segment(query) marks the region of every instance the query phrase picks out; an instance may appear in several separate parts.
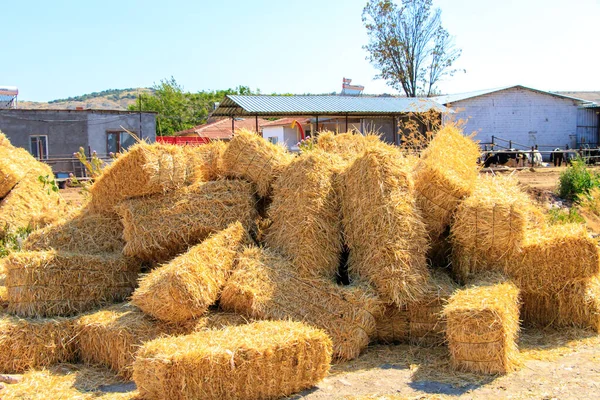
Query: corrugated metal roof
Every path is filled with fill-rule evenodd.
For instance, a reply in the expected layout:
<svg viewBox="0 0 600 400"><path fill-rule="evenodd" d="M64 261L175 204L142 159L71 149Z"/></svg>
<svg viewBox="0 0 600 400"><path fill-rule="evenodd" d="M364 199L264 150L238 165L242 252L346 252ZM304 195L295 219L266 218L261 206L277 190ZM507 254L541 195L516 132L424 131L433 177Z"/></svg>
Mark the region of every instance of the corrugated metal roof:
<svg viewBox="0 0 600 400"><path fill-rule="evenodd" d="M557 93L549 92L541 90L531 88L520 85L510 85L512 86L507 86L470 92L455 94L433 97L431 98L441 104L445 105L463 100L497 92L514 88L520 88L544 94L551 95L557 97L564 98L581 102L586 103L590 101L578 98L564 95Z"/></svg>
<svg viewBox="0 0 600 400"><path fill-rule="evenodd" d="M424 112L432 109L442 112L447 112L446 108L440 104L430 99L386 97L358 97L327 95L272 96L264 95L253 96L229 95L220 103L212 116L235 116L252 115L275 116L279 115L292 116L327 115L386 115L413 112Z"/></svg>

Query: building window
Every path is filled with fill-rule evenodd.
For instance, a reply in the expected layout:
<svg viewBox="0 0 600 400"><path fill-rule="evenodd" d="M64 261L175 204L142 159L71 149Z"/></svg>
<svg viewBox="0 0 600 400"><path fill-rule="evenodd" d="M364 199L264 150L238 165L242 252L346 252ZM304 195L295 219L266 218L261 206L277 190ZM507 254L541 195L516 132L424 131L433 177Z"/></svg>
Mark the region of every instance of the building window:
<svg viewBox="0 0 600 400"><path fill-rule="evenodd" d="M30 153L36 158L40 160L47 159L48 157L48 142L47 135L31 135L29 140L30 144Z"/></svg>
<svg viewBox="0 0 600 400"><path fill-rule="evenodd" d="M130 147L136 143L135 139L128 133L124 131L107 131L107 153L118 153L126 150Z"/></svg>
<svg viewBox="0 0 600 400"><path fill-rule="evenodd" d="M269 136L268 141L273 144L277 144L278 142L278 137L270 137Z"/></svg>

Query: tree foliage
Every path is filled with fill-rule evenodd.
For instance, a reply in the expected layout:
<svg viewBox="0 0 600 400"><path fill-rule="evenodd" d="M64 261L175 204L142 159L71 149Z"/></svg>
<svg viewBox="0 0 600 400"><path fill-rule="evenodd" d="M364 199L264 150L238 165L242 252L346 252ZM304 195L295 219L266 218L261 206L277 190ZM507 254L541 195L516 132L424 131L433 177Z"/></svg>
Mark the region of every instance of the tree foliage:
<svg viewBox="0 0 600 400"><path fill-rule="evenodd" d="M205 123L215 104L223 100L225 96L237 94L242 95L254 94L249 87L239 86L233 89L210 91L202 91L195 93L186 92L173 77L161 81L154 85L152 94L141 94L136 103L129 106L131 111L152 111L157 112L157 131L158 135L168 136L180 131Z"/></svg>
<svg viewBox="0 0 600 400"><path fill-rule="evenodd" d="M452 75L457 71L451 67L461 54L461 50L455 48L453 40L441 23L441 10L432 8L432 0L401 0L401 4L397 5L390 0L369 0L363 11L362 18L369 37L369 43L364 47L368 52L367 58L380 72L377 77L386 80L388 85L397 90L403 90L408 97L423 95L428 97L434 95L437 83L445 76Z"/></svg>

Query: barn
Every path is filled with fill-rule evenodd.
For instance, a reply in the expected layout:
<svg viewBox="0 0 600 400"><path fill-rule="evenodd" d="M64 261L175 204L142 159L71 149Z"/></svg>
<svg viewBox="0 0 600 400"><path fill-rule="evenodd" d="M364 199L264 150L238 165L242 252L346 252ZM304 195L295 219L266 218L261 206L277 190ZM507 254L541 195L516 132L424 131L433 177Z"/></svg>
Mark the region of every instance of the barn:
<svg viewBox="0 0 600 400"><path fill-rule="evenodd" d="M495 148L506 148L529 149L536 145L543 152L559 147L564 149L568 145L571 149L582 147L596 147L599 141L598 118L593 107L594 103L578 98L517 85L493 89L434 97L434 100L454 110L454 114L448 114L443 118L457 120L466 120L464 132L476 132L475 139L480 141L482 147L495 143ZM582 125L582 120L586 122L585 126Z"/></svg>

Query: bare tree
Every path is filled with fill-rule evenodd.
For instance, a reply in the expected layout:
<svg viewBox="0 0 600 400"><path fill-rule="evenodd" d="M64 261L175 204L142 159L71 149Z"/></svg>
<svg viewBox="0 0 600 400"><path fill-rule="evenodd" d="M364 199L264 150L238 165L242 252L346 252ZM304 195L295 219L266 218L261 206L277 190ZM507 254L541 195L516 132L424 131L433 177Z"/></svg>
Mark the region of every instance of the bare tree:
<svg viewBox="0 0 600 400"><path fill-rule="evenodd" d="M437 9L432 10L432 0L403 0L399 6L389 0L370 0L363 10L362 19L369 36L369 44L363 47L369 52L367 58L380 72L377 77L386 80L388 85L398 90L403 90L409 98L421 95L431 97L436 89L436 83L445 76L452 75L457 71L451 67L462 52L455 48L452 39L441 23L441 11Z"/></svg>

